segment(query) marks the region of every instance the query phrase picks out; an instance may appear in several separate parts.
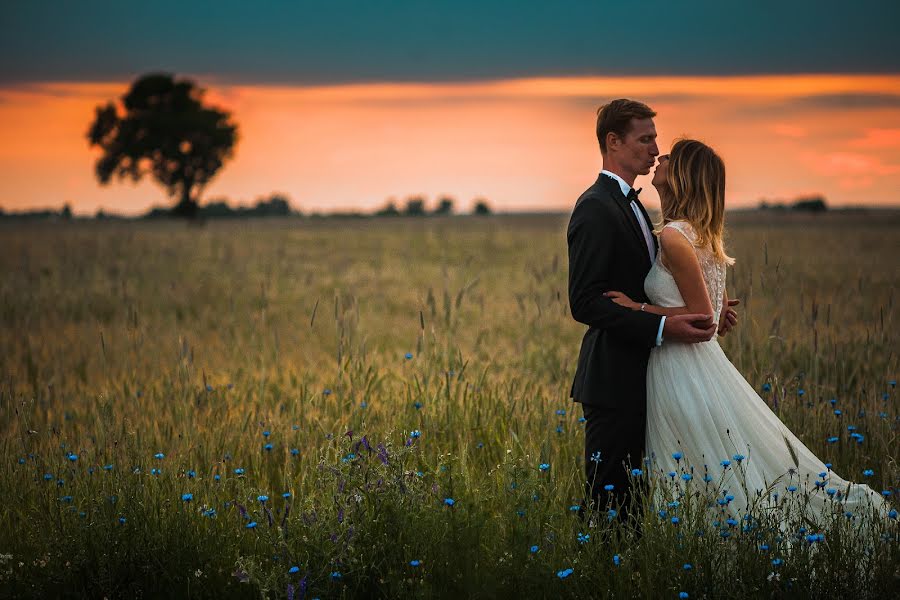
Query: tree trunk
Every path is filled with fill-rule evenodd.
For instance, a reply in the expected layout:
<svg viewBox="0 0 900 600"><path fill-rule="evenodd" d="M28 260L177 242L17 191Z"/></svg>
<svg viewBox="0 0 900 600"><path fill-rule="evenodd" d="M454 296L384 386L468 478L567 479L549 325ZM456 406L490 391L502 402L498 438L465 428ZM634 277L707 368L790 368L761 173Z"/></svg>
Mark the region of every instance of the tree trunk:
<svg viewBox="0 0 900 600"><path fill-rule="evenodd" d="M190 195L191 186L187 184L184 184L182 190L182 197L178 204L173 208L172 212L173 216L191 219L196 219L198 215L198 204Z"/></svg>

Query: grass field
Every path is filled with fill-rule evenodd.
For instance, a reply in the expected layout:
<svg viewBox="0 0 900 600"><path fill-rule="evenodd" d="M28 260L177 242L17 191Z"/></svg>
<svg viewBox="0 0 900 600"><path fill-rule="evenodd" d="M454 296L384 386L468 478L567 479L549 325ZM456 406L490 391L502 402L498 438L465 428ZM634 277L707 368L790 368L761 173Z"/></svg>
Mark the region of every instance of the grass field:
<svg viewBox="0 0 900 600"><path fill-rule="evenodd" d="M881 597L900 588L900 540L896 520L875 522L839 510L820 525L779 520L777 510L728 524L702 502L710 488L698 480L682 487L678 505L648 507L643 537L637 542L614 518L590 529L569 508L581 502L583 437L580 408L567 398L583 328L572 320L567 308L565 216L498 216L486 218L212 222L200 227L168 223L63 223L0 226L0 410L4 435L0 444L0 594L4 597L546 597L716 598L721 597ZM739 328L721 342L732 361L799 437L843 478L866 481L894 499L900 480L897 389L900 214L886 211L867 215L731 215L727 244L737 263L729 272L728 295L742 299Z"/></svg>

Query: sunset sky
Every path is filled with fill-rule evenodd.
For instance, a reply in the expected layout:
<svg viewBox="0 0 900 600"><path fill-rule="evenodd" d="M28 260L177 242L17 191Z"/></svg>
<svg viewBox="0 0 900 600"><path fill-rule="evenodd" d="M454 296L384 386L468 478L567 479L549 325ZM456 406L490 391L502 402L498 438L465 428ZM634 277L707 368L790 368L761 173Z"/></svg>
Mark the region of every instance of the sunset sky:
<svg viewBox="0 0 900 600"><path fill-rule="evenodd" d="M518 2L297 2L254 6L241 2L70 3L49 9L23 2L6 9L0 29L0 206L6 211L71 204L76 213L93 214L98 208L132 215L169 202L161 188L150 180L99 187L92 173L97 154L88 148L85 135L97 105L119 98L139 75L160 70L193 79L207 90L206 101L231 111L240 131L236 154L203 193L203 199L222 198L245 205L274 192L285 193L301 211L370 209L414 195L454 197L460 210L468 210L476 197L484 197L498 210L567 210L602 167L594 131L596 107L617 96L640 99L653 106L662 149L684 134L704 140L719 151L728 166L728 202L732 207L755 206L761 197L786 199L821 192L832 205L900 205L900 54L896 51L894 29L900 14L895 2L816 3L642 2L639 6L621 2ZM647 182L639 180L647 206L659 206Z"/></svg>

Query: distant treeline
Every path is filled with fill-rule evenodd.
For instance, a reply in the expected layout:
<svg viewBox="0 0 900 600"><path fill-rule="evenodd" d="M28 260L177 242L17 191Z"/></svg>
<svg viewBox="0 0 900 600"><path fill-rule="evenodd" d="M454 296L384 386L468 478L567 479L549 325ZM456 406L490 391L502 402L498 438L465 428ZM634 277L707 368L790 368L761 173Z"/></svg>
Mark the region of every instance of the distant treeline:
<svg viewBox="0 0 900 600"><path fill-rule="evenodd" d="M273 194L268 197L259 199L253 206L231 206L226 198L218 198L198 207L197 217L210 219L227 218L270 217L321 218L333 217L356 218L409 216L414 217L439 216L447 216L455 214L455 201L449 197L440 197L433 209L429 210L423 197L419 196L410 197L402 208L398 208L396 201L391 199L382 207L372 212L354 211L333 212L329 213L316 212L304 213L293 208L287 196L280 194ZM144 214L136 217L129 217L107 212L101 208L92 216L74 217L70 205L66 204L60 210L46 209L12 212L6 212L0 207L0 220L70 220L74 218L103 220L118 219L163 219L183 216L178 213L177 208L154 207ZM472 215L489 215L493 212L486 200L478 198L473 204Z"/></svg>
<svg viewBox="0 0 900 600"><path fill-rule="evenodd" d="M778 199L761 199L758 206L760 210L764 210L812 212L814 213L827 211L828 207L825 198L819 194L810 196L798 197L789 201Z"/></svg>

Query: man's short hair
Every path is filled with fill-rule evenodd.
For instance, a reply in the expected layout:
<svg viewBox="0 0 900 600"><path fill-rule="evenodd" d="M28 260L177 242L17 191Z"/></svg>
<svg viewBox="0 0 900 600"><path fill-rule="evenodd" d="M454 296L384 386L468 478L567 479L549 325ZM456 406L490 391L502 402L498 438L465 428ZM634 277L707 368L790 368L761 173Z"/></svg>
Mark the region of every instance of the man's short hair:
<svg viewBox="0 0 900 600"><path fill-rule="evenodd" d="M611 132L623 138L631 130L631 122L632 118L641 119L655 118L656 113L646 105L637 101L626 99L616 99L600 107L597 112L597 119L596 132L602 154L607 152L606 137Z"/></svg>

